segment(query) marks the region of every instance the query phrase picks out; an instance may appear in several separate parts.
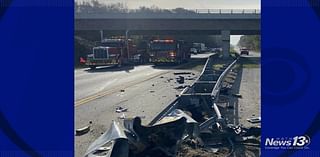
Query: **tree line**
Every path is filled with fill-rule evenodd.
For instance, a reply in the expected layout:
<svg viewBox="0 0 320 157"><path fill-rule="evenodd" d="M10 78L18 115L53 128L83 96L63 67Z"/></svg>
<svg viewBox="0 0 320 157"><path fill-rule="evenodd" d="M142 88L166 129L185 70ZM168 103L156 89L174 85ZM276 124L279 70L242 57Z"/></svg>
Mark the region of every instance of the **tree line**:
<svg viewBox="0 0 320 157"><path fill-rule="evenodd" d="M127 5L123 3L117 2L119 3L110 3L108 4L102 3L97 0L93 0L89 1L75 2L75 13L195 13L194 11L185 9L184 8L166 9L162 9L154 5L149 7L143 6L141 6L137 9L129 9Z"/></svg>
<svg viewBox="0 0 320 157"><path fill-rule="evenodd" d="M252 50L256 51L260 51L261 46L260 43L260 35L243 35L245 36L241 36L239 41L237 45L237 46L241 47L245 47Z"/></svg>

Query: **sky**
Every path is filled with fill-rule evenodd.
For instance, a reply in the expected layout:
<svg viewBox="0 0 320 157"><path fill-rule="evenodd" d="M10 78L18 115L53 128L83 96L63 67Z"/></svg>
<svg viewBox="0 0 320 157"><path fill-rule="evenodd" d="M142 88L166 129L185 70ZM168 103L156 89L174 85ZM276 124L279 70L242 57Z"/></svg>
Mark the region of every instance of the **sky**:
<svg viewBox="0 0 320 157"><path fill-rule="evenodd" d="M180 7L188 9L260 9L260 0L99 0L100 2L108 4L109 3L116 3L120 2L126 4L128 7L133 9L138 8L141 6L150 6L154 5L158 7L163 8L170 9ZM76 0L77 2L86 1L92 1L90 0Z"/></svg>
<svg viewBox="0 0 320 157"><path fill-rule="evenodd" d="M230 40L230 44L236 46L238 42L240 39L241 35L231 35Z"/></svg>

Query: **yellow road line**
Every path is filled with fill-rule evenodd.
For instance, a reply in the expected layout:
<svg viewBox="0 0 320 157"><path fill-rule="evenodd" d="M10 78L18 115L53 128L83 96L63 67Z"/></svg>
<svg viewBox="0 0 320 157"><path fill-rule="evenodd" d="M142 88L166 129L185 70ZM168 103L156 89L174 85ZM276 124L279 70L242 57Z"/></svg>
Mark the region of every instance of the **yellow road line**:
<svg viewBox="0 0 320 157"><path fill-rule="evenodd" d="M171 72L173 72L169 70L169 71L162 72L146 79L141 80L137 82L132 81L127 83L124 85L120 86L117 88L111 89L113 90L102 91L86 97L76 101L75 103L75 107L77 107L81 105L85 104L89 102L105 96L110 95L123 89L125 89L133 86L144 82L152 79L161 75L166 74ZM180 68L184 66L189 66L187 65L192 64L192 62L187 62L189 63L179 65L177 66L173 66L172 69L176 68ZM179 70L183 70L185 69L181 69Z"/></svg>
<svg viewBox="0 0 320 157"><path fill-rule="evenodd" d="M110 95L123 89L125 89L133 86L144 82L152 79L161 75L166 74L172 71L165 71L167 72L162 72L152 76L153 77L149 77L146 79L141 80L137 82L134 82L134 81L126 83L126 85L119 86L118 88L115 88L111 90L103 91L99 92L84 98L79 100L75 102L75 107L76 107L89 102L105 96Z"/></svg>

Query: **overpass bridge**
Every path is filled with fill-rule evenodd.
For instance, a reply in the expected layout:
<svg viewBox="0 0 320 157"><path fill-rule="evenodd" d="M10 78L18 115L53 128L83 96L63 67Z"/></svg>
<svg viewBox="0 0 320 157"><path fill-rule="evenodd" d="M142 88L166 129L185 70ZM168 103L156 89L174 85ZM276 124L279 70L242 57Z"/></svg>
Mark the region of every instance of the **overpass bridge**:
<svg viewBox="0 0 320 157"><path fill-rule="evenodd" d="M256 35L260 34L260 10L231 10L228 12L224 12L221 10L207 10L194 10L182 13L162 12L153 12L147 13L137 12L115 13L75 13L75 31L90 31L94 30L112 32L121 35L157 35L166 34L177 35L181 34L186 35L188 34L193 35L222 35L223 47L224 55L227 56L230 48L230 35Z"/></svg>

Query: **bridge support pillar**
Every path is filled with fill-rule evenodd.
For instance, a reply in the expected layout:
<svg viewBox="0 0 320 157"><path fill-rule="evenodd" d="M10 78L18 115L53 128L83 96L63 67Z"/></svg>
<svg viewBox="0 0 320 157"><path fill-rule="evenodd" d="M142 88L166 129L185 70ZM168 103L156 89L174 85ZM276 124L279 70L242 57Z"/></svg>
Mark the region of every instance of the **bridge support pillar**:
<svg viewBox="0 0 320 157"><path fill-rule="evenodd" d="M104 38L104 34L103 30L100 30L100 38L101 42L102 42Z"/></svg>
<svg viewBox="0 0 320 157"><path fill-rule="evenodd" d="M223 58L227 58L229 57L230 49L230 31L228 30L222 30L221 33L222 42L222 46Z"/></svg>
<svg viewBox="0 0 320 157"><path fill-rule="evenodd" d="M128 41L129 37L129 30L126 30L125 35L125 39L127 54L128 58L130 58L129 51L129 45Z"/></svg>

